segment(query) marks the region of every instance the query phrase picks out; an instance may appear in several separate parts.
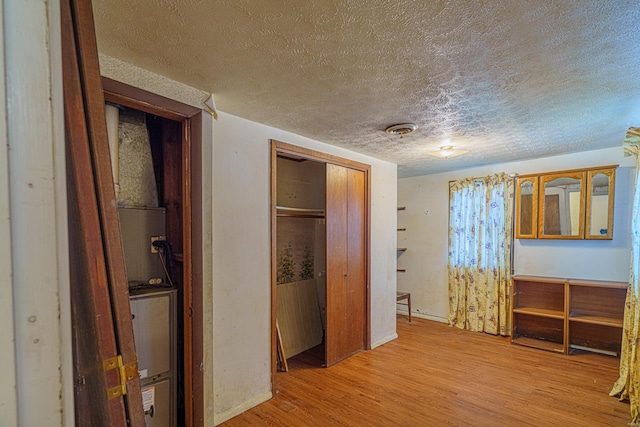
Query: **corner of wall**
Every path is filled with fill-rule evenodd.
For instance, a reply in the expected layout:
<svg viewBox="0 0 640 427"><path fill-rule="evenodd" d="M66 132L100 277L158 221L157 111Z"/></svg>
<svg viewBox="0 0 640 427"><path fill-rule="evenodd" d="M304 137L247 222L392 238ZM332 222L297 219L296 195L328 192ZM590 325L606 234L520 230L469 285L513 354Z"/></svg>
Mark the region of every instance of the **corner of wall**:
<svg viewBox="0 0 640 427"><path fill-rule="evenodd" d="M218 425L254 407L271 399L273 396L271 392L267 392L260 395L256 396L249 400L242 403L242 404L214 416L214 425Z"/></svg>
<svg viewBox="0 0 640 427"><path fill-rule="evenodd" d="M377 340L371 344L371 348L372 350L385 344L398 338L398 334L397 333L393 333L393 334L387 336L381 339Z"/></svg>

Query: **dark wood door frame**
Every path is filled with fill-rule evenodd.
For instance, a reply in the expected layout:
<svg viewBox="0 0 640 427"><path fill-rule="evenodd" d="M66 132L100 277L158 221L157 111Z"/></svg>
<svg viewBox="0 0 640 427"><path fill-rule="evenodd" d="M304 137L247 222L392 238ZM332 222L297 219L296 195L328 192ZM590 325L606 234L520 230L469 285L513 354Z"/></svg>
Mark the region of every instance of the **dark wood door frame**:
<svg viewBox="0 0 640 427"><path fill-rule="evenodd" d="M370 239L371 229L370 212L371 190L371 169L370 165L309 149L271 139L271 154L270 158L271 166L271 384L272 392L275 396L275 377L277 370L277 340L276 321L277 303L276 299L277 291L277 214L276 210L277 204L277 157L284 154L292 157L333 164L361 171L365 174L365 251L365 282L364 325L364 346L367 351L371 348L370 319L370 306L371 302L370 289Z"/></svg>
<svg viewBox="0 0 640 427"><path fill-rule="evenodd" d="M70 266L70 283L72 314L75 387L75 423L85 425L129 425L133 427L144 426L144 416L138 371L119 223L116 207L104 111L104 99L100 80L97 47L90 0L63 0L60 4L62 61L63 65L65 140L67 159Z"/></svg>
<svg viewBox="0 0 640 427"><path fill-rule="evenodd" d="M202 158L202 110L102 76L102 82L105 100L114 103L178 122L182 128L182 145L181 156L182 178L182 205L183 277L184 295L183 304L184 340L184 369L182 375L184 381L185 403L185 426L204 426L204 396L203 383L204 345L202 258L203 245L201 224L202 218L202 192L203 186L201 170Z"/></svg>

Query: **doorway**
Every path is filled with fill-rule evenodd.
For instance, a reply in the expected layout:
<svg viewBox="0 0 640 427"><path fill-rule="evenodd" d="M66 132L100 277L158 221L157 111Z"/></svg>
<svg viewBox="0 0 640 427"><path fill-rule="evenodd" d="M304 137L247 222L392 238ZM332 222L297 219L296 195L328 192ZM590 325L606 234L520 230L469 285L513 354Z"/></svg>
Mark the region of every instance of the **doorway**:
<svg viewBox="0 0 640 427"><path fill-rule="evenodd" d="M200 367L203 362L202 257L202 184L201 167L202 125L202 110L102 77L104 100L129 112L129 116L138 118L148 135L153 186L157 194L157 208L162 214L162 232L154 232L166 245L158 248L166 254L170 253L164 264L168 285L175 289L176 298L175 309L175 344L172 352L176 362L176 391L174 395L177 425L202 426L204 421L203 378ZM145 242L148 252L149 242Z"/></svg>
<svg viewBox="0 0 640 427"><path fill-rule="evenodd" d="M272 372L272 388L275 392L274 380L277 369L279 336L278 330L283 328L278 317L286 317L282 307L289 292L297 295L291 305L302 311L305 324L298 336L305 344L296 347L296 352L309 350L321 355L322 366L329 366L364 349L370 349L369 317L370 295L369 277L370 265L369 245L370 227L370 166L365 164L272 140L271 147L272 276L271 280ZM285 291L288 286L295 287L293 291ZM290 357L285 350L284 359Z"/></svg>

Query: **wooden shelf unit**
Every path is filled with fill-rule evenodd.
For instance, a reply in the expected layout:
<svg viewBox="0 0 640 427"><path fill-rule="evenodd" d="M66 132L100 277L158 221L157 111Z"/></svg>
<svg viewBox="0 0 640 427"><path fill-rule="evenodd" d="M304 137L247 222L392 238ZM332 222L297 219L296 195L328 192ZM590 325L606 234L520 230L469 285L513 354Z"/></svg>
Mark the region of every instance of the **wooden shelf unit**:
<svg viewBox="0 0 640 427"><path fill-rule="evenodd" d="M512 343L568 354L577 349L594 351L619 356L621 346L624 308L627 288L627 284L623 282L601 281L532 276L514 276L512 280L512 319Z"/></svg>
<svg viewBox="0 0 640 427"><path fill-rule="evenodd" d="M399 247L398 246L397 251L398 256L402 255L407 249L406 247ZM398 211L403 211L407 208L403 206L401 207L397 207ZM406 228L397 228L397 231L406 231ZM406 272L406 270L404 269L399 269L396 271L401 272Z"/></svg>
<svg viewBox="0 0 640 427"><path fill-rule="evenodd" d="M535 338L531 338L523 336L511 342L520 345L540 349L560 353L564 353L564 349L563 344L552 341L543 340Z"/></svg>
<svg viewBox="0 0 640 427"><path fill-rule="evenodd" d="M586 347L609 354L620 354L621 346L625 303L628 284L621 282L579 280L573 279L568 281L569 304L568 309L568 342L569 352L576 348L582 349Z"/></svg>
<svg viewBox="0 0 640 427"><path fill-rule="evenodd" d="M559 352L566 353L564 332L565 328L565 279L559 279L530 276L515 276L512 282L512 343Z"/></svg>
<svg viewBox="0 0 640 427"><path fill-rule="evenodd" d="M408 316L409 322L411 322L411 297L409 292L405 292L397 291L397 298L396 303L407 306ZM398 247L397 249L398 257L404 253L408 249L405 247ZM397 268L397 273L406 273L406 268ZM397 207L398 211L404 211L407 207ZM406 228L399 227L401 228L397 228L397 231L406 231ZM406 303L401 303L402 300L406 300Z"/></svg>
<svg viewBox="0 0 640 427"><path fill-rule="evenodd" d="M525 314L544 317L560 319L564 319L564 311L560 311L551 309L540 308L534 307L522 307L513 310L515 314Z"/></svg>

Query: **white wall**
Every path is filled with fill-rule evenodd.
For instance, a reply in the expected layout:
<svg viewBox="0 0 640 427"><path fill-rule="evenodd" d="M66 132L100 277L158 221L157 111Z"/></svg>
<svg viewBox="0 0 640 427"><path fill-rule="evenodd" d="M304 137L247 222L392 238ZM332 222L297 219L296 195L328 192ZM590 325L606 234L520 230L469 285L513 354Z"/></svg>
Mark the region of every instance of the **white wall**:
<svg viewBox="0 0 640 427"><path fill-rule="evenodd" d="M3 342L15 336L15 341L8 347L15 346L15 367L11 365L3 348L2 355L8 366L3 365L0 382L15 383L17 402L2 400L0 407L6 402L9 406L0 410L0 425L13 426L17 412L17 424L27 426L48 426L73 425L73 390L71 366L71 336L70 321L65 174L60 40L59 3L55 1L10 2L3 2L4 69L6 78L6 132L8 147L9 209L11 244L11 293L3 268L0 289L4 294L0 298L3 306L7 295L13 294L13 329L10 321L0 327L0 338ZM0 256L5 259L5 248L4 234ZM0 194L6 190L6 185L0 184Z"/></svg>
<svg viewBox="0 0 640 427"><path fill-rule="evenodd" d="M515 274L622 281L628 281L630 249L630 229L635 165L633 157L624 158L622 147L509 163L437 174L402 179L398 180L398 204L406 207L406 211L398 213L398 226L407 228L407 232L399 232L398 245L409 249L398 258L398 268L406 268L407 272L398 274L398 289L412 293L412 308L419 316L445 321L448 316L447 251L448 247L448 181L462 178L483 176L499 172L527 174L619 164L616 175L614 218L614 239L603 241L580 240L515 239L514 252Z"/></svg>
<svg viewBox="0 0 640 427"><path fill-rule="evenodd" d="M215 423L219 423L271 397L270 322L270 138L365 163L371 164L371 335L374 346L395 338L395 247L397 172L395 165L223 113L221 113L214 130L214 352Z"/></svg>
<svg viewBox="0 0 640 427"><path fill-rule="evenodd" d="M16 373L14 335L11 254L11 247L9 191L8 156L5 85L4 48L4 35L2 17L2 8L0 8L0 158L0 326L0 366L5 367L5 374L0 382L0 426L17 426L17 418Z"/></svg>
<svg viewBox="0 0 640 427"><path fill-rule="evenodd" d="M203 126L204 150L212 149L203 156L204 206L203 220L213 219L212 231L204 237L205 359L205 425L217 424L269 398L271 366L270 355L270 154L269 139L275 139L372 165L371 218L371 300L372 304L371 333L373 348L395 338L395 230L396 226L397 170L395 165L232 116L221 112L219 120L213 123L207 120ZM100 53L101 75L198 107L207 96L203 92ZM211 128L215 144L211 146ZM207 278L212 269L213 280ZM212 225L202 224L205 230ZM206 267L212 261L211 270Z"/></svg>

